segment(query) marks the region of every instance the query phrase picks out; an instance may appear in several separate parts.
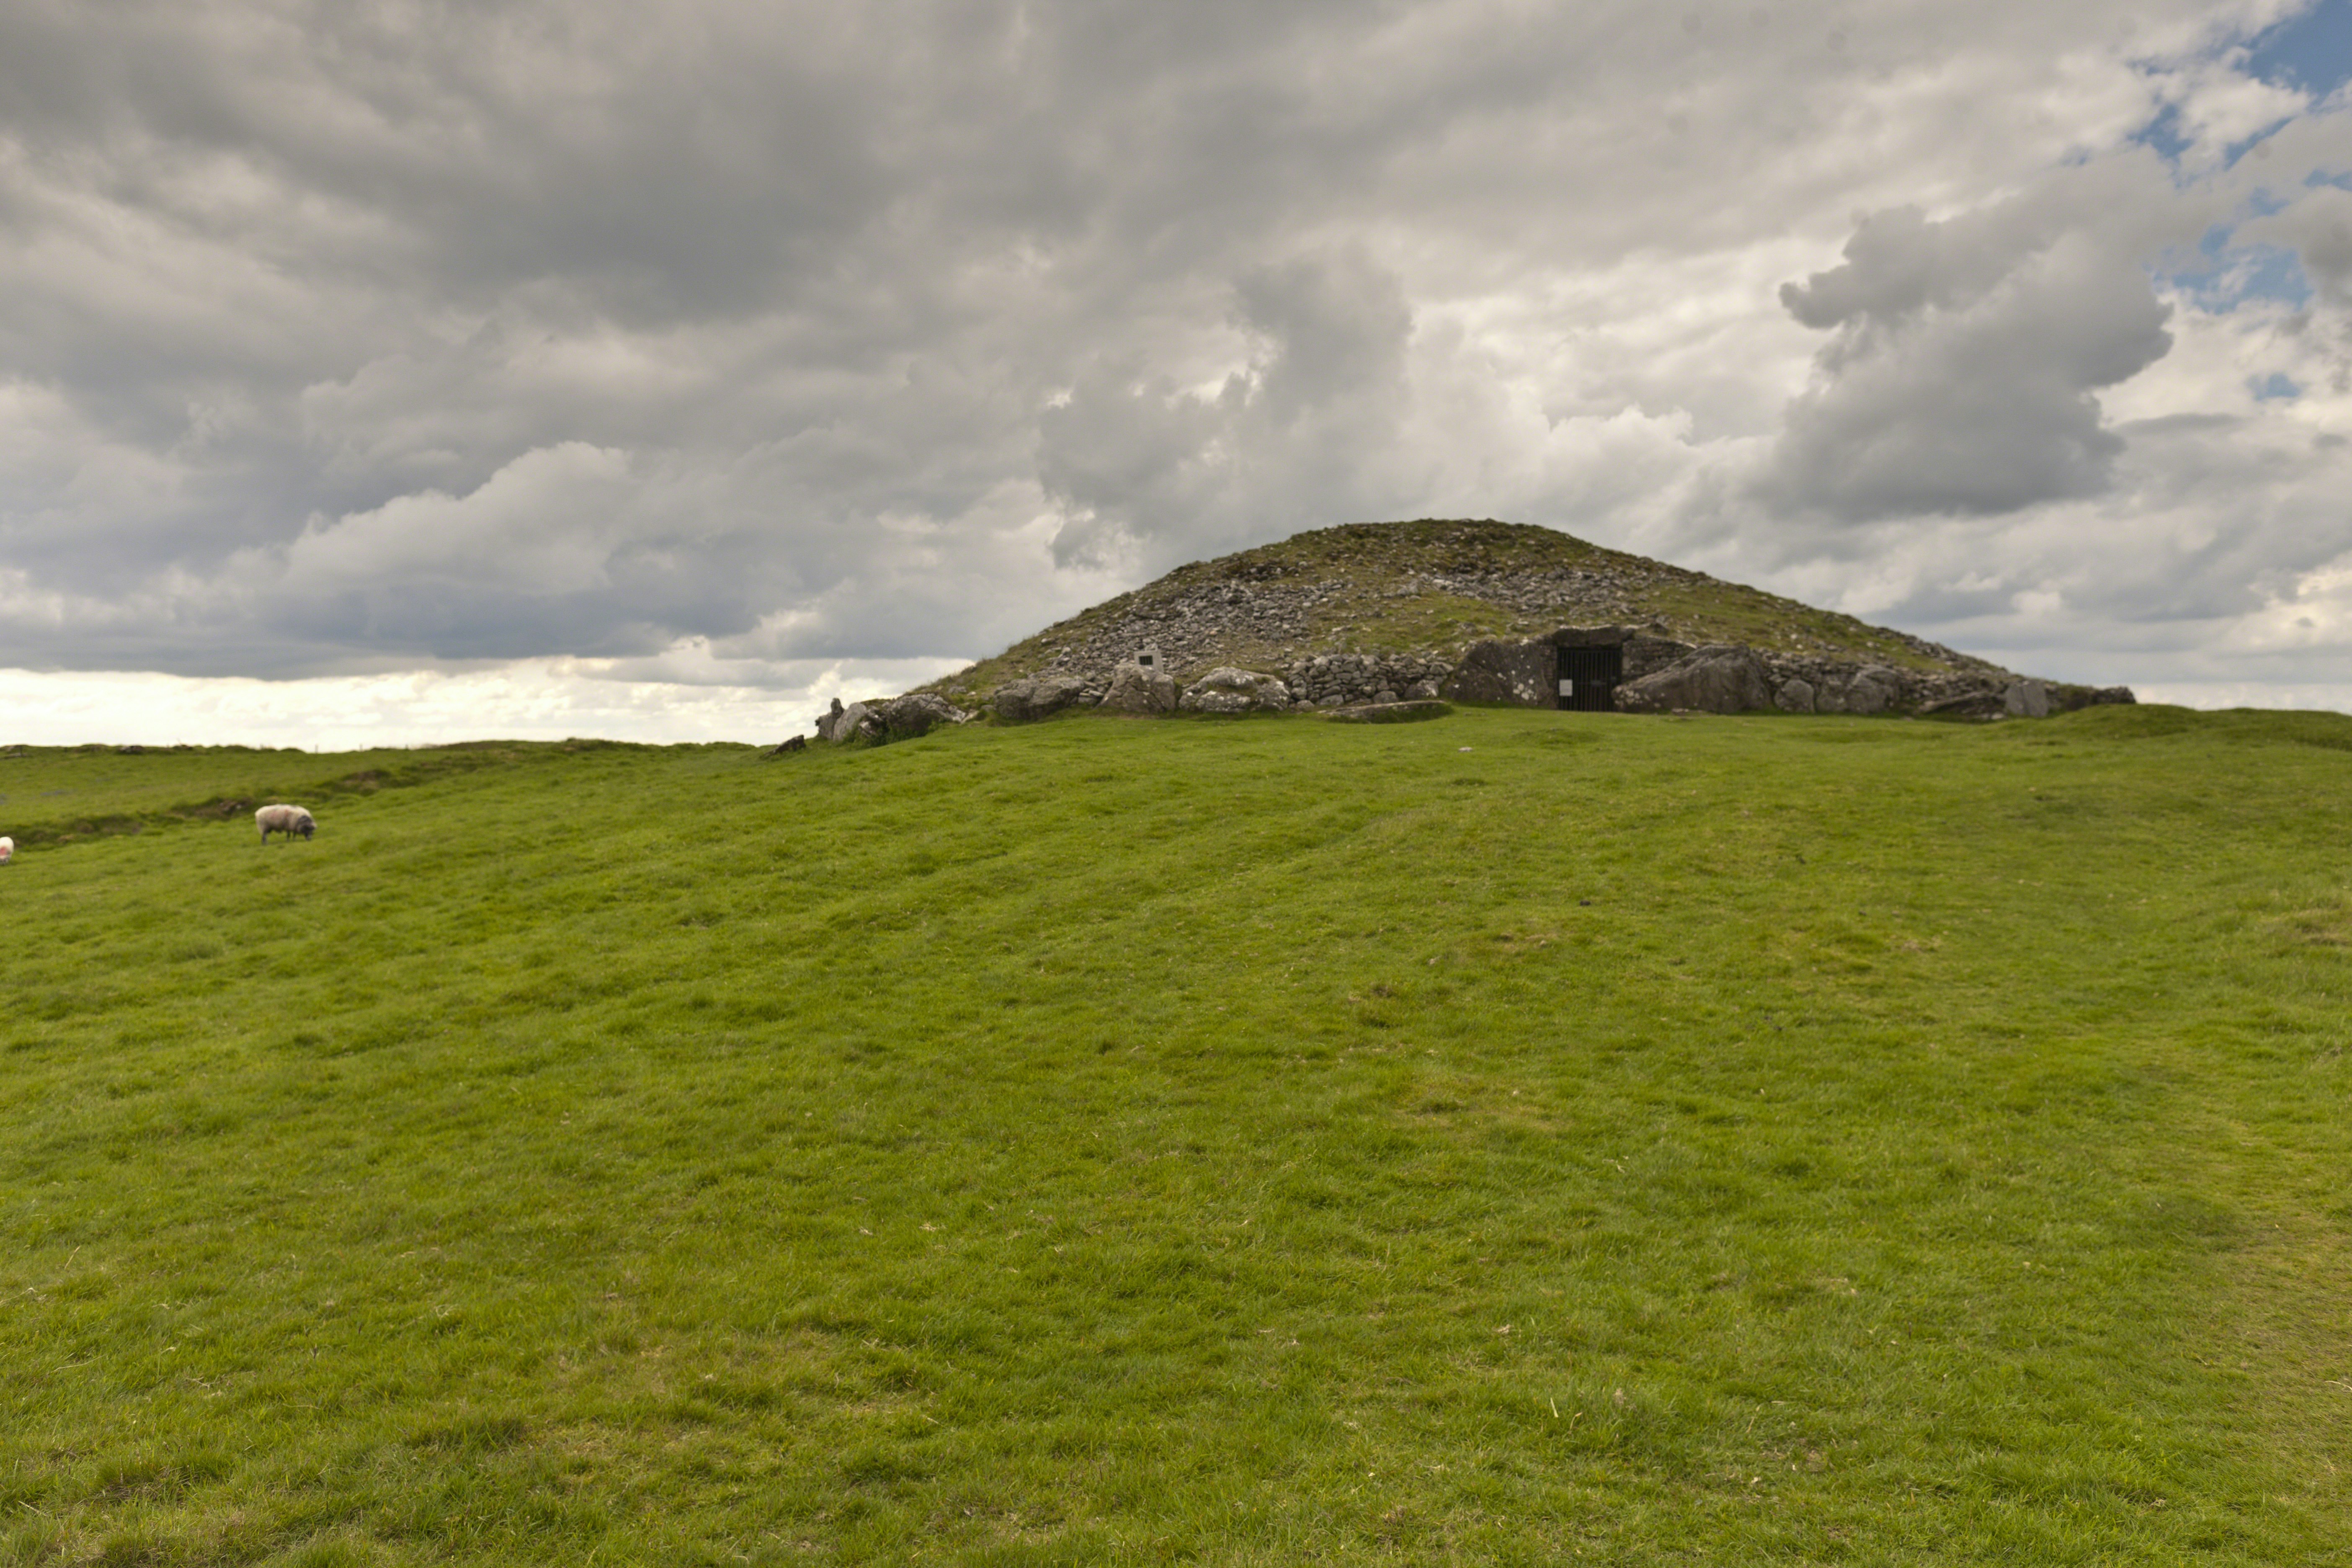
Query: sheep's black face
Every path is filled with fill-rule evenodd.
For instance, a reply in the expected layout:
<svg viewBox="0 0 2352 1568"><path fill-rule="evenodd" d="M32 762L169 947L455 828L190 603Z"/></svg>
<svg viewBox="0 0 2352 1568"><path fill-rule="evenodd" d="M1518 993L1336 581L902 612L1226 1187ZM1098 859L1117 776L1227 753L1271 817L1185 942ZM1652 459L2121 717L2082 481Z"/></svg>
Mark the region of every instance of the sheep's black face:
<svg viewBox="0 0 2352 1568"><path fill-rule="evenodd" d="M306 824L299 827L300 834L307 841L311 838L315 831L315 824Z"/></svg>

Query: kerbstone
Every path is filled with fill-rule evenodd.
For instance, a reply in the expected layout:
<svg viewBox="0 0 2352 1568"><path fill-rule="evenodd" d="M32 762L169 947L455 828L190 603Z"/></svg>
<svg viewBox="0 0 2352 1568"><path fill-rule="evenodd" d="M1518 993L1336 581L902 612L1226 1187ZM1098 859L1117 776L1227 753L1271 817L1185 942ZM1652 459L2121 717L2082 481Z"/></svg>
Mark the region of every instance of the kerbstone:
<svg viewBox="0 0 2352 1568"><path fill-rule="evenodd" d="M1737 645L1719 644L1702 647L1672 665L1619 688L1620 707L1631 712L1662 712L1677 709L1728 714L1770 708L1774 698L1762 660L1753 649Z"/></svg>
<svg viewBox="0 0 2352 1568"><path fill-rule="evenodd" d="M1177 710L1180 692L1172 678L1161 670L1131 663L1116 669L1098 706L1106 711L1142 714L1161 714Z"/></svg>

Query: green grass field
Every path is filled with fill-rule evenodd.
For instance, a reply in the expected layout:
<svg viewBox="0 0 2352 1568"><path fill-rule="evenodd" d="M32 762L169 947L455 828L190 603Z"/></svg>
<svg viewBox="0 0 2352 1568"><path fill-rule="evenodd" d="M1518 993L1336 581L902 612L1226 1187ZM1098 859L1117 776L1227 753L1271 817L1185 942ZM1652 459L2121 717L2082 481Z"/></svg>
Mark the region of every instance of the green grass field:
<svg viewBox="0 0 2352 1568"><path fill-rule="evenodd" d="M2345 1001L2352 982L2352 719L2108 707L2035 724L1467 712L1418 725L1073 720L769 761L749 747L510 746L377 753L37 752L0 762L0 825L21 847L0 874L0 1563L2336 1563L2352 1555L2352 1123ZM249 805L282 796L314 807L317 840L258 847Z"/></svg>

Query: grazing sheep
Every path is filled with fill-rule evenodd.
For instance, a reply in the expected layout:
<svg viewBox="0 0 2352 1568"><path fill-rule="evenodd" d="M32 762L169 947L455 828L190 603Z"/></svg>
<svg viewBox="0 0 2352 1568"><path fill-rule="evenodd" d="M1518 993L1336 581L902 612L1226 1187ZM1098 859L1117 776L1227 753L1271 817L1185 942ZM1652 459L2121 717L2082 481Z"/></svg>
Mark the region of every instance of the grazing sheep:
<svg viewBox="0 0 2352 1568"><path fill-rule="evenodd" d="M14 847L13 838L0 835L0 865L5 865L12 858Z"/></svg>
<svg viewBox="0 0 2352 1568"><path fill-rule="evenodd" d="M312 837L316 826L315 820L308 810L298 805L273 804L259 807L254 814L260 829L261 841L266 845L271 830L280 831L289 839L297 831L307 840Z"/></svg>

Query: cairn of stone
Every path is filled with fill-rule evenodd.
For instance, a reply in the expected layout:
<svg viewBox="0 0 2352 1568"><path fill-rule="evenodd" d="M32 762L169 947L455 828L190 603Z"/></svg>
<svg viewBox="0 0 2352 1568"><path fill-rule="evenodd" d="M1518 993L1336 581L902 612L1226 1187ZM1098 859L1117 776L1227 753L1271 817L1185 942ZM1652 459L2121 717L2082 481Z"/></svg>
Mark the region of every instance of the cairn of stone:
<svg viewBox="0 0 2352 1568"><path fill-rule="evenodd" d="M1609 706L1624 712L1747 711L2029 719L2102 702L2133 701L2132 692L2036 679L1919 637L1538 528L1496 522L1427 521L1326 529L1179 570L1024 640L1003 654L888 703L835 704L816 726L825 741L898 739L984 712L1003 722L1028 722L1081 708L1121 714L1324 712L1444 700L1559 707L1556 679L1568 648L1612 647L1619 667Z"/></svg>

